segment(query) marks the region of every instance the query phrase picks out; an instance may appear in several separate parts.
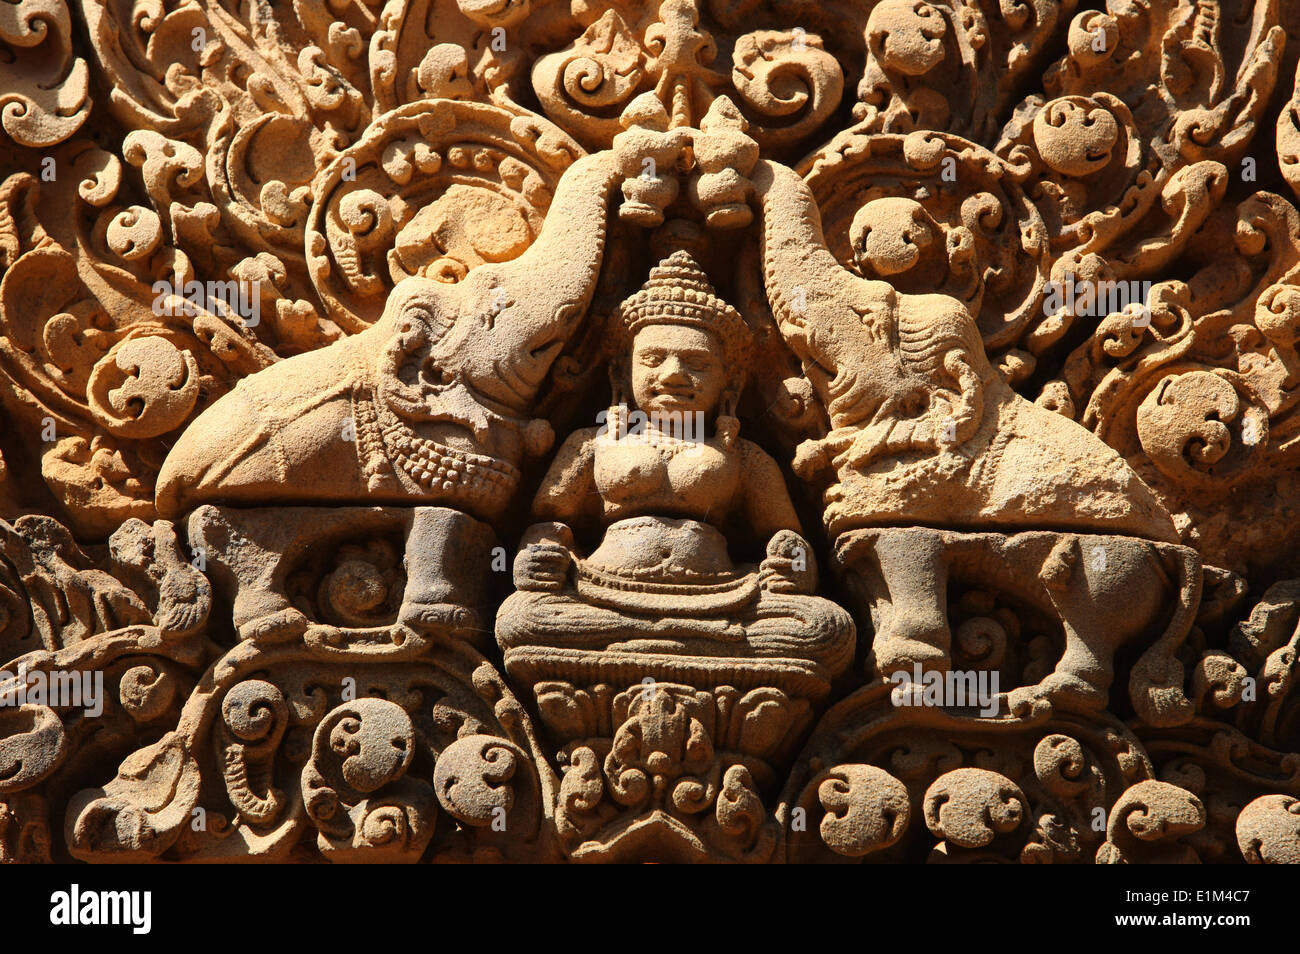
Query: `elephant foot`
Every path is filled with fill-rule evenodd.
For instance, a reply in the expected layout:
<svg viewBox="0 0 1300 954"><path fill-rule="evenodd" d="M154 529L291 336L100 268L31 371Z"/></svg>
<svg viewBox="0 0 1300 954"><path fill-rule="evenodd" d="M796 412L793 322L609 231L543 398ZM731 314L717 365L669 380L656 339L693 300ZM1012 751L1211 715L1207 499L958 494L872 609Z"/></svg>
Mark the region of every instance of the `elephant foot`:
<svg viewBox="0 0 1300 954"><path fill-rule="evenodd" d="M403 603L399 611L397 624L421 636L430 637L450 635L473 640L477 634L488 633L480 613L473 609L458 604L409 601Z"/></svg>
<svg viewBox="0 0 1300 954"><path fill-rule="evenodd" d="M1105 690L1077 675L1066 672L1054 672L1035 685L1017 688L1005 694L1006 703L1005 710L1014 716L1022 718L1038 714L1042 709L1060 705L1073 709L1100 711L1106 708L1108 694Z"/></svg>
<svg viewBox="0 0 1300 954"><path fill-rule="evenodd" d="M951 667L950 655L946 649L930 641L901 635L878 634L873 642L871 654L877 673L887 679L895 672L902 672L911 678L919 665L920 671L947 672Z"/></svg>
<svg viewBox="0 0 1300 954"><path fill-rule="evenodd" d="M1173 655L1153 649L1141 658L1130 673L1130 699L1139 718L1152 726L1169 727L1184 724L1194 716L1194 709L1183 689L1184 672L1181 663Z"/></svg>

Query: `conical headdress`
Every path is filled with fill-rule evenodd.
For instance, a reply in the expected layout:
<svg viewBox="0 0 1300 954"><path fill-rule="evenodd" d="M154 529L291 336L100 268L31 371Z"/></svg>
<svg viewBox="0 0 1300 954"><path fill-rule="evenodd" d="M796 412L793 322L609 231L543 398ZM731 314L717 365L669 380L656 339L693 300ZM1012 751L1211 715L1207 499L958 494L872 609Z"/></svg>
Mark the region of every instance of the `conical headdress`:
<svg viewBox="0 0 1300 954"><path fill-rule="evenodd" d="M716 335L723 348L723 360L730 371L745 367L752 345L753 335L748 325L735 309L718 297L707 276L687 250L677 250L651 270L649 278L639 290L620 304L618 316L627 343L644 326L656 324L673 324L700 328Z"/></svg>

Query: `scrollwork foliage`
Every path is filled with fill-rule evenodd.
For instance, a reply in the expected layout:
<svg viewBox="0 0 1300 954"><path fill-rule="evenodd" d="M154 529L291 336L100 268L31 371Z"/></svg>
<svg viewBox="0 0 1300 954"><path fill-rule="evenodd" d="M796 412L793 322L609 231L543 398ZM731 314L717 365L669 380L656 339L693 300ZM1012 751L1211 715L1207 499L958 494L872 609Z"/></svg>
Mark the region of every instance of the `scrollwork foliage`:
<svg viewBox="0 0 1300 954"><path fill-rule="evenodd" d="M1300 586L1293 568L1300 493L1300 68L1276 2L1112 1L1076 13L1076 0L877 0L792 4L751 0L389 0L222 3L218 0L0 0L0 860L586 861L1159 863L1300 861ZM701 572L677 525L710 521L686 490L660 508L655 560L600 563L541 491L530 528L520 518L546 467L612 513L618 488L660 466L636 458L618 475L582 433L588 410L615 422L633 390L636 287L650 300L710 333L732 362L711 431L723 476L761 500L705 556L736 566ZM998 678L995 715L952 704L900 704L889 683L913 664ZM295 426L318 415L351 430L325 465ZM771 518L752 561L738 553L754 516ZM279 477L269 495L248 461L256 450ZM198 472L215 433L229 454ZM796 511L822 514L823 528L800 528Z"/></svg>

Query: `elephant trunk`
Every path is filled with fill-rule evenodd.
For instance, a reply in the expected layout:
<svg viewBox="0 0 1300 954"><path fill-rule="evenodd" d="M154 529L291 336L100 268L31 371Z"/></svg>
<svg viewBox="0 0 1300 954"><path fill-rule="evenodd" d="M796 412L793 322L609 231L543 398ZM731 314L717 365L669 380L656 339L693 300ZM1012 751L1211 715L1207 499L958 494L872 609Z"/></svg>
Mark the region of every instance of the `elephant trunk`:
<svg viewBox="0 0 1300 954"><path fill-rule="evenodd" d="M602 260L608 229L608 206L618 175L612 152L607 151L580 158L564 173L546 217L540 236L520 257L503 264L476 269L466 279L467 286L486 281L513 296L528 294L527 314L548 322L563 324L575 321L591 304Z"/></svg>
<svg viewBox="0 0 1300 954"><path fill-rule="evenodd" d="M811 337L799 334L804 325L824 325L829 329L835 310L845 308L845 281L856 278L841 266L826 246L819 212L809 188L795 172L784 165L765 160L757 164L753 176L755 191L761 199L763 221L760 237L764 281L771 306L788 340L802 337L810 341ZM817 361L822 356L810 355Z"/></svg>

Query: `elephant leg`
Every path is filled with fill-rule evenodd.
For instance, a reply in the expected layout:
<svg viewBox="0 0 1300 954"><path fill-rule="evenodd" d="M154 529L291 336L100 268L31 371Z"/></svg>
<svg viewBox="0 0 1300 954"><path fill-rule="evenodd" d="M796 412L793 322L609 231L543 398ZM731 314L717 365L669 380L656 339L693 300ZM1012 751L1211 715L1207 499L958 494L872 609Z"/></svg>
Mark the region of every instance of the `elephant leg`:
<svg viewBox="0 0 1300 954"><path fill-rule="evenodd" d="M211 577L232 599L232 616L240 639L264 642L281 642L297 638L307 629L309 622L305 614L294 606L286 594L286 578L293 565L298 541L310 536L314 513L304 508L287 508L273 512L202 505L190 515L188 527L190 543L195 553L201 555Z"/></svg>
<svg viewBox="0 0 1300 954"><path fill-rule="evenodd" d="M1043 695L1051 697L1054 701L1090 709L1103 709L1107 703L1109 686L1113 680L1113 646L1103 645L1100 640L1084 637L1067 618L1064 622L1065 637L1063 654L1056 667L1037 687Z"/></svg>
<svg viewBox="0 0 1300 954"><path fill-rule="evenodd" d="M435 507L415 508L407 538L405 561L407 580L397 622L422 633L449 632L471 638L491 633L484 624L483 609L490 601L491 551L496 542L495 534L489 526L459 511Z"/></svg>
<svg viewBox="0 0 1300 954"><path fill-rule="evenodd" d="M883 533L875 542L874 551L884 591L876 600L878 613L871 655L878 674L887 678L893 673L902 671L911 676L918 663L922 671L946 672L950 667L951 634L947 618L947 593L948 571L943 538L937 533Z"/></svg>
<svg viewBox="0 0 1300 954"><path fill-rule="evenodd" d="M1064 624L1065 636L1064 651L1053 672L1034 685L1020 687L1010 691L1006 696L1008 710L1013 715L1027 715L1041 699L1074 710L1099 711L1107 707L1109 686L1113 680L1113 647L1099 645L1097 641L1085 638L1065 619Z"/></svg>
<svg viewBox="0 0 1300 954"><path fill-rule="evenodd" d="M1176 575L1177 604L1170 621L1160 636L1149 646L1130 672L1129 692L1136 714L1150 725L1166 727L1183 724L1192 719L1195 711L1184 690L1184 667L1176 654L1193 625L1201 601L1203 582L1203 568L1198 554L1190 548L1160 545L1159 552Z"/></svg>
<svg viewBox="0 0 1300 954"><path fill-rule="evenodd" d="M1149 543L1134 538L1065 536L1053 548L1038 574L1064 630L1064 651L1053 672L1036 686L1017 691L1022 695L1034 695L1068 707L1096 710L1105 709L1114 675L1114 655L1117 648L1140 636L1160 615L1168 582Z"/></svg>

